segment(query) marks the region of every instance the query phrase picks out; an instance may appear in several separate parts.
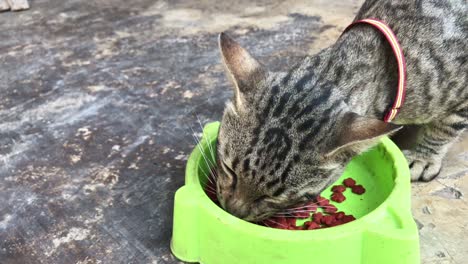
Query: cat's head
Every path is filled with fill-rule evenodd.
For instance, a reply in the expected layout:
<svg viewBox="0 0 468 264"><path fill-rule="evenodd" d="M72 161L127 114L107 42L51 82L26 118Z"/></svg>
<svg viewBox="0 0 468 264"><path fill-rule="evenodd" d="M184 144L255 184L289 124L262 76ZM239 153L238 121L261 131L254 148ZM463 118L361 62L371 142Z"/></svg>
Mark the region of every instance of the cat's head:
<svg viewBox="0 0 468 264"><path fill-rule="evenodd" d="M226 104L218 137L217 156L218 168L217 194L223 208L232 214L249 221L258 221L313 198L337 179L343 171L345 165L352 157L376 144L380 138L397 130L397 126L374 119L365 118L350 111L342 101L334 99L330 87L317 88L305 93L297 90L298 83L306 73L295 73L292 77L285 73L271 73L237 43L225 34L219 36L219 44L226 71L233 84L234 90L234 99Z"/></svg>

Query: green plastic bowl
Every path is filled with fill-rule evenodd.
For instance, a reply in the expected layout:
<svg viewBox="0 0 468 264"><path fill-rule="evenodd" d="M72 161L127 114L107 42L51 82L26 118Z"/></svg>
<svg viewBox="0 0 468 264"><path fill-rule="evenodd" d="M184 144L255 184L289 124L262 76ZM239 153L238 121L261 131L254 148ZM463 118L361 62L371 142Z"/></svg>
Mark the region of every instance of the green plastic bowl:
<svg viewBox="0 0 468 264"><path fill-rule="evenodd" d="M344 178L351 177L366 187L366 193L362 195L352 194L349 189L345 192L346 201L336 205L338 209L355 216L357 220L340 226L316 230L283 230L270 228L250 223L229 214L212 202L201 188L207 179L205 174L210 169L203 156L214 160L211 150L215 148L219 122L205 125L202 139L189 158L186 169L185 185L176 192L175 199L173 231L171 249L174 255L181 260L206 264L262 264L345 263L387 264L419 263L419 244L417 227L411 215L410 202L410 175L406 160L396 145L389 138L384 138L377 147L353 159L348 165L344 173L337 183L341 183ZM330 197L330 188L321 193L325 197Z"/></svg>

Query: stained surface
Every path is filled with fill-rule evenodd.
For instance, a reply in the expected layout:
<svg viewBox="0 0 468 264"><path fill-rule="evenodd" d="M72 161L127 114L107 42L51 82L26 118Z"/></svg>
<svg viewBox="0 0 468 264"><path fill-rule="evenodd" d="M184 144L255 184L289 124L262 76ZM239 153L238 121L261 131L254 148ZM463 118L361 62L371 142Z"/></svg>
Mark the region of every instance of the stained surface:
<svg viewBox="0 0 468 264"><path fill-rule="evenodd" d="M284 69L306 53L312 53L331 44L354 15L362 1L238 1L234 4L211 0L189 1L112 1L108 0L86 1L71 0L57 1L35 0L28 11L0 13L0 263L178 263L170 253L169 246L172 224L172 204L175 190L183 184L184 164L201 130L199 124L219 119L225 102L232 94L221 67L217 49L217 33L226 30L274 70ZM420 227L423 263L462 263L468 256L466 247L468 207L465 195L468 191L468 140L455 145L441 177L430 184L414 184L413 210Z"/></svg>

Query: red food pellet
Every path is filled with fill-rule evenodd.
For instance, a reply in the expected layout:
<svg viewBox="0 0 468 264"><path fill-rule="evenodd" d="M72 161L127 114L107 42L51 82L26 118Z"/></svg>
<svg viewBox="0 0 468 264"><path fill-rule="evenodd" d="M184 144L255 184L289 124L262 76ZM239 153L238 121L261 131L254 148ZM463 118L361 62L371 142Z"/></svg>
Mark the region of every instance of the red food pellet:
<svg viewBox="0 0 468 264"><path fill-rule="evenodd" d="M333 213L337 212L337 208L333 205L329 204L331 205L327 205L324 209L324 212L329 213Z"/></svg>
<svg viewBox="0 0 468 264"><path fill-rule="evenodd" d="M321 222L321 218L322 220L323 214L320 212L316 213L315 212L312 216L312 221L318 224L322 223Z"/></svg>
<svg viewBox="0 0 468 264"><path fill-rule="evenodd" d="M327 215L322 218L322 223L328 226L332 225L336 220L334 216L332 215Z"/></svg>
<svg viewBox="0 0 468 264"><path fill-rule="evenodd" d="M311 221L306 221L305 223L304 221L303 228L305 230L307 230L309 226L313 223L315 222Z"/></svg>
<svg viewBox="0 0 468 264"><path fill-rule="evenodd" d="M331 196L331 200L339 203L343 202L346 198L341 192L336 192Z"/></svg>
<svg viewBox="0 0 468 264"><path fill-rule="evenodd" d="M355 220L355 217L351 215L346 215L342 218L342 222L345 223L347 223Z"/></svg>
<svg viewBox="0 0 468 264"><path fill-rule="evenodd" d="M361 194L365 193L365 188L361 185L356 185L352 187L352 191L353 193L361 195Z"/></svg>
<svg viewBox="0 0 468 264"><path fill-rule="evenodd" d="M356 183L356 181L355 180L351 178L348 178L344 180L343 183L346 187L351 187L355 185Z"/></svg>
<svg viewBox="0 0 468 264"><path fill-rule="evenodd" d="M314 222L308 222L311 224L305 225L305 226L307 230L311 230L320 228L320 224L318 224Z"/></svg>
<svg viewBox="0 0 468 264"><path fill-rule="evenodd" d="M345 213L343 212L338 212L334 214L335 219L337 220L341 220L343 217L344 219Z"/></svg>
<svg viewBox="0 0 468 264"><path fill-rule="evenodd" d="M304 206L304 210L311 212L315 212L317 209L318 205L314 202L311 202L309 203Z"/></svg>
<svg viewBox="0 0 468 264"><path fill-rule="evenodd" d="M336 193L336 192L341 193L345 191L346 189L346 187L342 185L337 185L333 186L331 190Z"/></svg>
<svg viewBox="0 0 468 264"><path fill-rule="evenodd" d="M321 197L323 196L318 196L317 199L317 203L321 206L325 206L329 204L329 200L325 198Z"/></svg>
<svg viewBox="0 0 468 264"><path fill-rule="evenodd" d="M293 216L300 219L304 219L309 217L310 216L310 212L304 211L305 212L300 211L302 212L297 212L293 213Z"/></svg>
<svg viewBox="0 0 468 264"><path fill-rule="evenodd" d="M287 225L292 226L296 226L296 218L290 217L291 218L286 218Z"/></svg>

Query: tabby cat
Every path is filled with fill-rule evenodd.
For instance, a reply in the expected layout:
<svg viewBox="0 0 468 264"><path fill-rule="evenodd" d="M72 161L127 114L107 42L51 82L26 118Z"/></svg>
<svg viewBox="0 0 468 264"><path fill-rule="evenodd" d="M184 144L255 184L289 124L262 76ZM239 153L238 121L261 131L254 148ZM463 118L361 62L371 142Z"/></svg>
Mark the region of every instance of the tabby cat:
<svg viewBox="0 0 468 264"><path fill-rule="evenodd" d="M277 212L314 197L338 178L351 158L375 145L381 137L400 133L409 127L418 127L419 131L411 148L404 152L409 163L412 180L429 181L439 174L442 160L450 146L468 125L467 53L468 11L466 0L366 0L355 19L377 18L387 23L394 31L404 51L407 64L407 83L406 100L400 112L391 123L382 122L383 117L394 101L398 74L396 60L388 43L380 32L370 25L357 25L344 33L335 44L315 55L306 57L286 72L271 72L226 34L220 34L219 45L227 74L234 84L234 97L226 106L219 131L217 151L218 161L217 195L222 205L228 212L250 221L259 221Z"/></svg>

